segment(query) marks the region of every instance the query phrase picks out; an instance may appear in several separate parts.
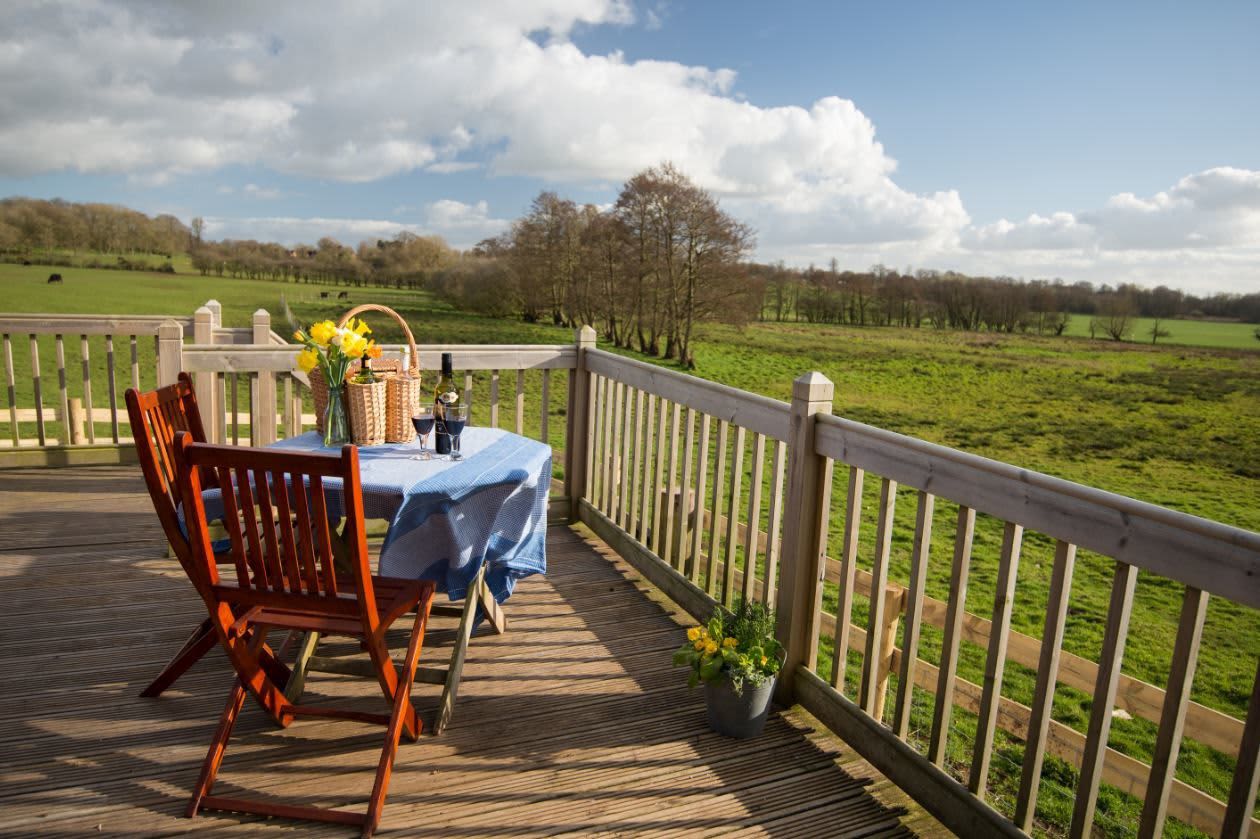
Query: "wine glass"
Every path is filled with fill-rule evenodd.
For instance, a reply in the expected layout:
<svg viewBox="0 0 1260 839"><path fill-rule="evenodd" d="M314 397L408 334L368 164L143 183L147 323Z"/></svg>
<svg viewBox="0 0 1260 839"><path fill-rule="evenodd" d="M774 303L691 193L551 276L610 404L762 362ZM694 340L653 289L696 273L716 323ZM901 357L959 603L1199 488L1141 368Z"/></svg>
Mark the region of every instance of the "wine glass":
<svg viewBox="0 0 1260 839"><path fill-rule="evenodd" d="M427 447L427 436L432 432L435 422L432 406L426 406L417 409L412 417L412 423L420 439L420 452L409 459L416 460L428 460L432 459L432 453Z"/></svg>
<svg viewBox="0 0 1260 839"><path fill-rule="evenodd" d="M451 438L452 448L450 460L461 460L463 456L460 450L460 436L468 421L469 415L469 407L465 405L446 406L445 410L445 423L447 431Z"/></svg>

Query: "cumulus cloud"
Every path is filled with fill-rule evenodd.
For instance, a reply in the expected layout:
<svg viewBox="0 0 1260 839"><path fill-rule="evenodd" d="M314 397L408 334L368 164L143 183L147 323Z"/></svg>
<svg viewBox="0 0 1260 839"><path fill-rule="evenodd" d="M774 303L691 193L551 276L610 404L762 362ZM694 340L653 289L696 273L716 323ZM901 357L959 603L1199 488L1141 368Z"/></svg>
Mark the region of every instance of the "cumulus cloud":
<svg viewBox="0 0 1260 839"><path fill-rule="evenodd" d="M419 170L443 175L483 167L489 175L525 176L559 184L616 184L641 169L669 159L698 182L800 241L948 241L968 220L956 192L914 195L894 183L895 162L876 139L874 126L850 101L828 96L808 107L759 108L734 94L735 72L668 61L627 61L621 54L587 55L568 38L578 25L628 25L636 11L622 0L531 0L513 3L379 2L339 14L314 13L304 4L225 2L194 4L86 0L70 6L21 1L6 12L6 35L0 35L0 174L22 175L66 169L168 176L232 165L260 165L285 174L361 183ZM661 25L664 5L643 9L647 27Z"/></svg>

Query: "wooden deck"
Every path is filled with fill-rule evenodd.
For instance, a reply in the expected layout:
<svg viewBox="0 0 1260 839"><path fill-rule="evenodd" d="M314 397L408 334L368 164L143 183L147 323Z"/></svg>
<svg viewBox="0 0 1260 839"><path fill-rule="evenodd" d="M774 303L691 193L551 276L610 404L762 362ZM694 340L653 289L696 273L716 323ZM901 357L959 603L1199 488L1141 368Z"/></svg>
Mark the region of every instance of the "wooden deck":
<svg viewBox="0 0 1260 839"><path fill-rule="evenodd" d="M761 739L730 741L707 731L701 691L689 691L669 657L683 637L674 608L601 542L559 525L549 531L549 574L522 582L509 604L509 632L474 638L453 722L444 735L401 745L379 835L522 836L565 834L843 836L944 835L944 830L842 744L798 713L774 715ZM181 816L232 678L220 651L211 654L159 700L136 696L205 612L174 560L164 558L164 542L135 467L0 471L0 835L212 835L353 835L348 828L210 812L190 821ZM292 803L359 808L366 799L379 750L381 729L348 722L304 721L278 731L254 708L246 708L215 791L268 790ZM357 679L312 673L308 690L379 703L379 690ZM453 638L454 620L435 619L421 662L442 663ZM441 687L416 685L416 705L431 719Z"/></svg>

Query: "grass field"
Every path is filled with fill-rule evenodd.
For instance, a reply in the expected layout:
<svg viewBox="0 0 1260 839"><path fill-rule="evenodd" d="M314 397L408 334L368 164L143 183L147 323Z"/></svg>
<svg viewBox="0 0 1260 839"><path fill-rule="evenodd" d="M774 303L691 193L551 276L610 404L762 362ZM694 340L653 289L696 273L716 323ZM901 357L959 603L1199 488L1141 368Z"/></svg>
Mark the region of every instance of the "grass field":
<svg viewBox="0 0 1260 839"><path fill-rule="evenodd" d="M745 329L708 327L697 342L698 375L781 399L787 399L793 377L818 368L836 383L835 411L854 419L1241 527L1260 531L1260 342L1250 339L1257 349L1216 349L1057 338L787 324L755 324ZM47 268L0 266L5 311L145 313L188 313L212 296L222 302L226 325L244 326L255 308L270 309L277 332L285 333L279 302L283 293L302 322L341 315L347 304L317 297L325 287L253 281L65 269L65 286L46 286ZM1260 615L1215 599L1209 612L1193 699L1235 716L1243 716L1260 648ZM350 291L353 302L383 302L403 312L420 342L555 343L573 340L568 330L460 314L422 294L373 289ZM1124 672L1157 685L1166 681L1181 592L1179 585L1141 575ZM1086 658L1097 659L1111 575L1110 561L1083 553L1078 560L1065 648ZM1041 636L1054 543L1029 533L1019 571L1013 629ZM980 517L967 610L986 617L992 611L1001 524ZM1220 799L1227 795L1233 760L1187 740L1179 763L1178 776ZM1039 810L1039 830L1058 835L1070 816L1075 775L1065 763L1051 760L1047 766ZM1000 736L988 800L1008 814L1012 808L1023 746ZM928 594L943 599L947 595L954 508L941 503L936 514ZM1106 836L1131 836L1141 805L1114 790L1105 789L1099 805L1099 830ZM914 513L913 493L899 493L890 579L907 582ZM1149 761L1156 726L1143 720L1115 720L1110 746ZM956 710L949 757L950 770L965 777L975 718ZM1062 686L1056 693L1056 719L1084 731L1091 697ZM878 481L867 481L859 565L870 568ZM1032 698L1033 672L1012 663L1007 669L1002 694L1026 704ZM984 650L964 643L959 675L974 682L983 678ZM930 729L931 695L917 690L912 728L920 738ZM833 499L831 555L838 553L845 478L838 474ZM928 661L939 657L940 632L928 628L920 650ZM824 638L821 671L830 671L830 640ZM24 370L24 341L14 345L18 371ZM1170 825L1169 836L1199 835L1179 825ZM381 322L378 338L400 338ZM865 620L865 602L858 598L855 620ZM835 592L827 587L825 606L834 610ZM1194 322L1192 326L1216 329L1233 325Z"/></svg>
<svg viewBox="0 0 1260 839"><path fill-rule="evenodd" d="M1169 332L1167 336L1159 338L1158 343L1176 346L1192 346L1212 348L1243 349L1260 349L1260 341L1256 337L1257 324L1184 319L1186 320L1160 320L1160 330ZM1155 321L1149 318L1134 318L1130 340L1136 343L1151 343L1151 328ZM1085 315L1072 315L1065 332L1068 336L1084 338L1089 337L1090 316ZM1098 340L1107 340L1102 331L1098 330Z"/></svg>

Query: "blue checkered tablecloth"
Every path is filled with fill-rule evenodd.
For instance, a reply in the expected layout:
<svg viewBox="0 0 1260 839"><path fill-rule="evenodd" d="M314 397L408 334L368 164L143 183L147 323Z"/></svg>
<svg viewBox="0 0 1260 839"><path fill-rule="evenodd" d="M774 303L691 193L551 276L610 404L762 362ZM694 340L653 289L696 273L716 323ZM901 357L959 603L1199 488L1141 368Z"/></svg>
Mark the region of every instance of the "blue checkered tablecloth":
<svg viewBox="0 0 1260 839"><path fill-rule="evenodd" d="M460 438L464 460L413 460L420 442L359 448L365 517L386 519L391 523L380 554L380 575L435 580L453 601L461 599L484 563L488 585L499 603L509 598L517 579L546 571L546 515L551 476L551 447L499 429L467 427ZM340 449L326 449L315 431L274 443L275 449L334 452ZM341 481L326 478L324 484L329 516L340 518L343 507ZM207 513L212 505L207 497Z"/></svg>

